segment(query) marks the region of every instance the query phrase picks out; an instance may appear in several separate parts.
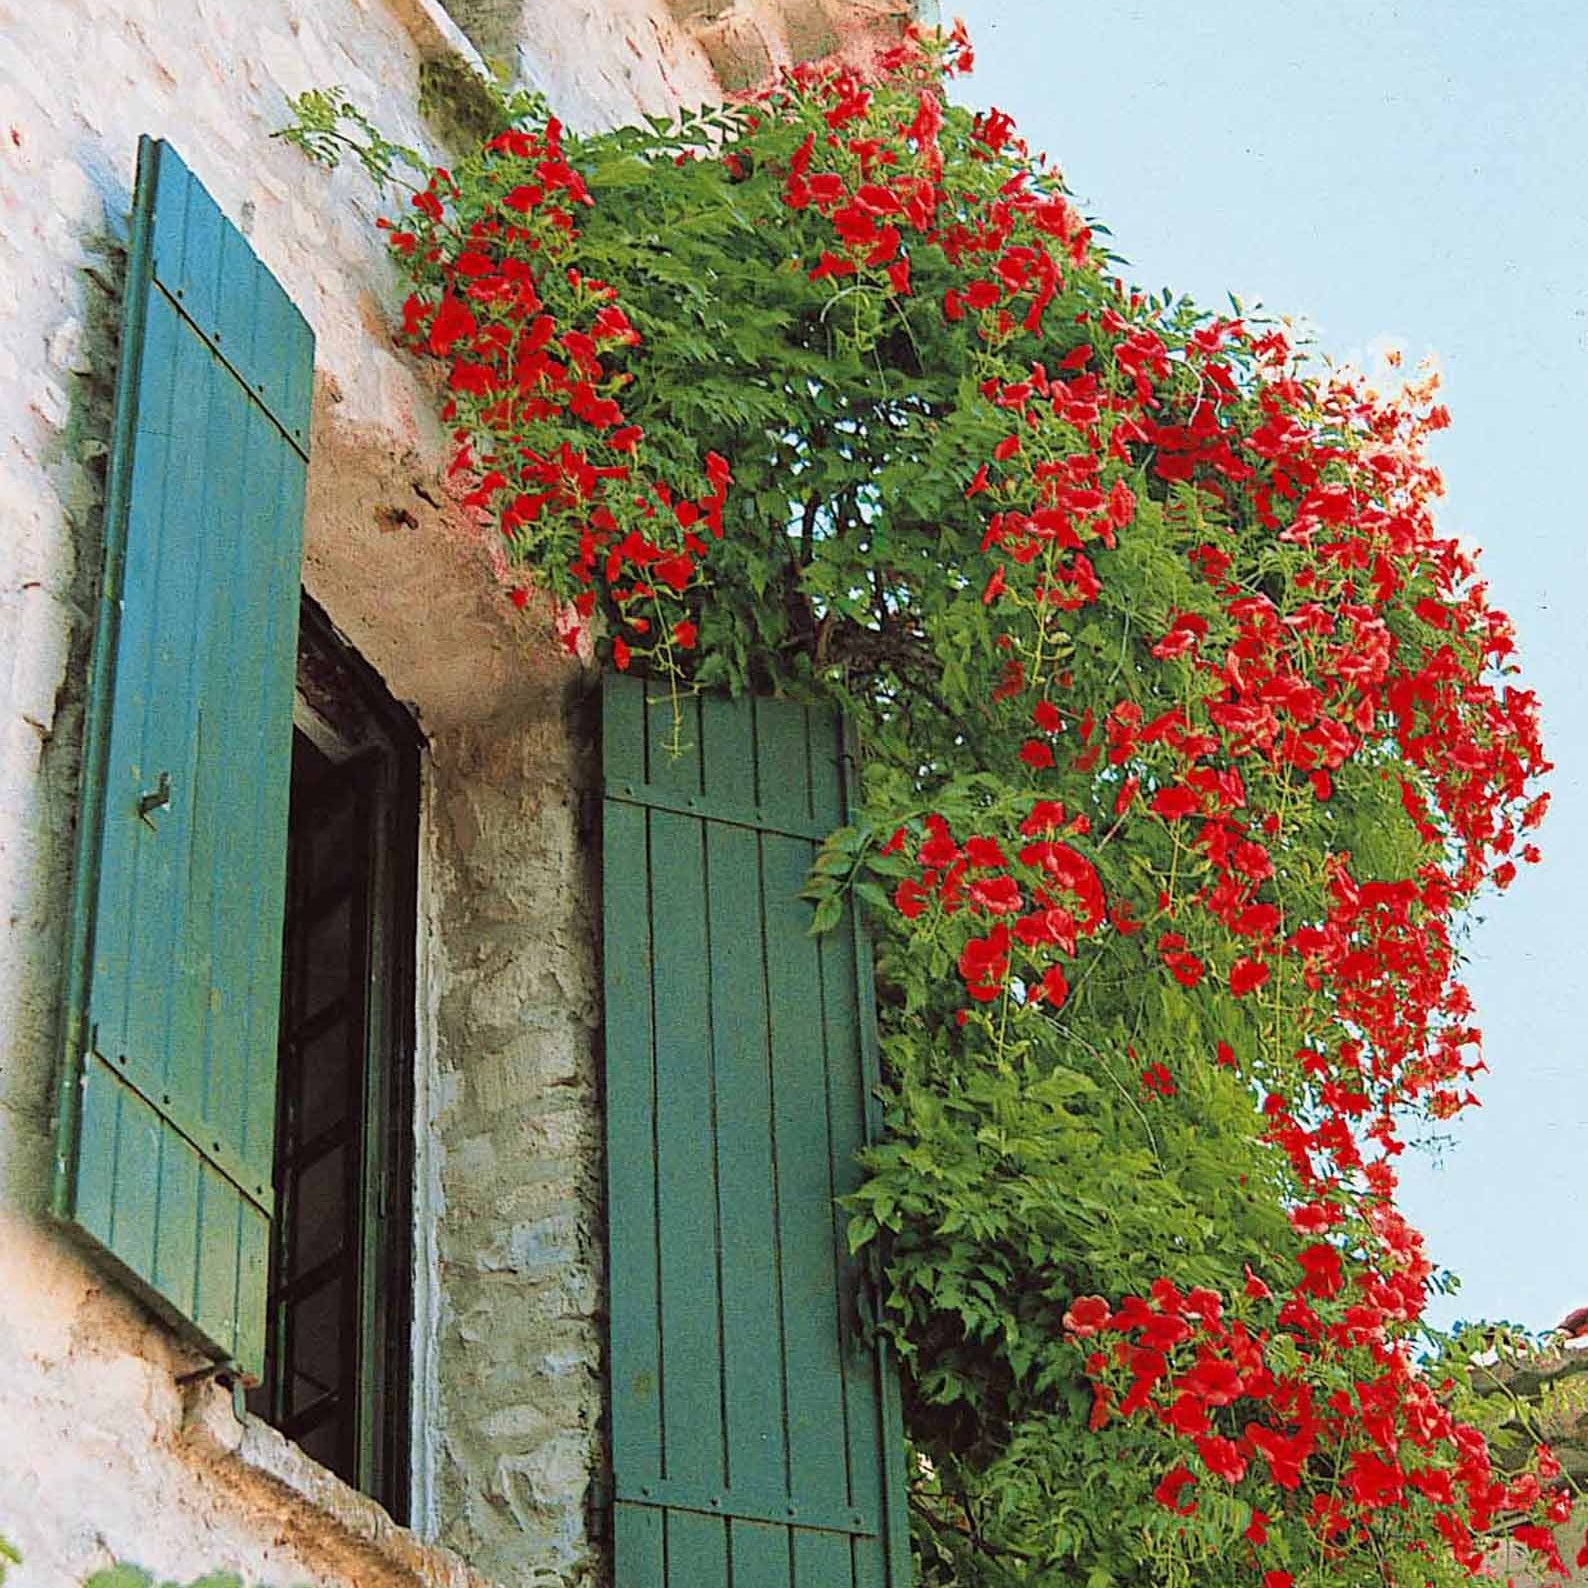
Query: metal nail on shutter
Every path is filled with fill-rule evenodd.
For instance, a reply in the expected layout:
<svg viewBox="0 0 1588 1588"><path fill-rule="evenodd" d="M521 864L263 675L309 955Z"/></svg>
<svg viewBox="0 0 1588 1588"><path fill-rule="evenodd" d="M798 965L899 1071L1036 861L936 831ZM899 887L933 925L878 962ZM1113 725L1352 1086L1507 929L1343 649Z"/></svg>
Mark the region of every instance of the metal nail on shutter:
<svg viewBox="0 0 1588 1588"><path fill-rule="evenodd" d="M837 1198L857 1183L856 1151L876 1129L874 1023L866 948L850 917L820 939L809 936L810 906L798 898L821 836L846 818L842 731L833 714L781 701L682 696L682 755L670 754L675 708L665 688L611 675L605 683L603 861L613 1449L617 1588L906 1588L909 1565L897 1386L886 1358L857 1339L858 1266L848 1256Z"/></svg>
<svg viewBox="0 0 1588 1588"><path fill-rule="evenodd" d="M67 1006L67 1083L63 1089L55 1206L120 1271L220 1356L257 1372L263 1349L288 781L313 344L308 324L170 146L144 138L140 145L106 522L106 552L91 674Z"/></svg>

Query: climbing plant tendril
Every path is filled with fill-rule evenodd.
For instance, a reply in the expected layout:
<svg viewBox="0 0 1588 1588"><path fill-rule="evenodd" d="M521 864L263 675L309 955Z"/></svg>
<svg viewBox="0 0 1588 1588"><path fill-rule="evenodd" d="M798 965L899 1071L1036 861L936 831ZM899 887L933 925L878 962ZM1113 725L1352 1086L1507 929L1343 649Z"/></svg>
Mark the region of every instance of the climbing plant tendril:
<svg viewBox="0 0 1588 1588"><path fill-rule="evenodd" d="M773 690L837 701L865 749L864 806L825 846L808 890L823 930L850 889L868 905L877 943L890 1133L850 1205L852 1242L875 1251L883 1279L880 1323L904 1362L920 1580L937 1585L1427 1585L1464 1580L1502 1547L1551 1570L1572 1500L1547 1449L1497 1465L1460 1351L1421 1323L1435 1273L1393 1199L1404 1136L1471 1105L1479 1038L1459 975L1459 921L1480 888L1510 883L1546 804L1535 698L1516 684L1510 623L1489 605L1472 557L1433 517L1440 484L1424 444L1448 420L1428 380L1380 396L1349 375L1310 373L1278 325L1137 293L1006 116L950 106L943 80L971 64L965 37L911 33L871 73L802 67L754 102L578 138L530 101L458 169L427 171L384 228L409 285L399 341L437 367L460 499L500 534L515 604L550 602L562 640L683 689Z"/></svg>

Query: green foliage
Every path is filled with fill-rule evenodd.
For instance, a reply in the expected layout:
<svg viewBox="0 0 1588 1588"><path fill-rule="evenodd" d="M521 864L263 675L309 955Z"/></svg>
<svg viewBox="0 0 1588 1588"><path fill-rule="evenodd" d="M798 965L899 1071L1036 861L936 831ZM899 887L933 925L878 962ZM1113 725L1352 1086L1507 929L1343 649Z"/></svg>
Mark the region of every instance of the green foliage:
<svg viewBox="0 0 1588 1588"><path fill-rule="evenodd" d="M194 1580L191 1584L183 1585L170 1581L157 1582L153 1575L141 1568L125 1564L119 1565L97 1572L85 1581L84 1588L243 1588L242 1579L232 1573L213 1573Z"/></svg>
<svg viewBox="0 0 1588 1588"><path fill-rule="evenodd" d="M84 1583L82 1588L242 1588L242 1580L233 1573L208 1573L186 1586L167 1580L156 1585L154 1576L141 1568L123 1563L94 1572ZM5 1582L9 1568L22 1563L22 1555L8 1540L0 1535L0 1585Z"/></svg>
<svg viewBox="0 0 1588 1588"><path fill-rule="evenodd" d="M1390 1203L1399 1120L1452 1114L1474 1069L1457 971L1455 914L1541 811L1529 783L1544 766L1531 697L1503 681L1510 638L1454 541L1434 531L1422 441L1444 421L1425 386L1390 401L1306 375L1276 331L1128 290L1062 193L997 121L942 102L937 57L905 50L885 81L801 77L764 102L574 137L534 107L515 130L431 181L387 227L412 289L403 313L408 345L446 363L457 472L538 591L604 624L613 657L696 687L836 700L859 731L865 766L860 808L825 844L806 890L820 932L852 891L867 907L876 940L889 1132L849 1205L851 1243L873 1252L884 1277L881 1324L903 1361L920 1579L927 1588L1142 1588L1270 1579L1264 1588L1428 1587L1466 1575L1437 1545L1433 1512L1372 1495L1357 1458L1394 1445L1403 1415L1439 1428L1441 1473L1457 1470L1448 1406L1462 1406L1470 1340L1445 1347L1451 1384L1434 1392L1410 1365L1429 1265ZM1192 1432L1171 1428L1165 1396L1115 1417L1097 1393L1134 1361L1120 1322L1105 1354L1066 1315L1078 1300L1147 1296L1154 1285L1213 1293L1259 1352L1250 1387ZM1237 1477L1199 1468L1194 1511L1160 1483L1209 1428L1240 1458ZM712 458L732 464L711 542L670 521ZM1265 1472L1250 1433L1307 1424L1305 1482ZM905 283L868 213L897 214L926 187L930 214L910 235ZM1462 1550L1532 1511L1534 1494L1456 1517ZM335 154L337 96L298 109L305 149ZM366 170L391 173L398 155L355 122ZM1339 1545L1318 1521L1345 1493L1358 1505ZM1033 933L999 958L988 944L1016 916ZM825 208L799 191L807 168L838 195ZM1373 1396L1393 1396L1391 1422L1362 1430ZM621 305L618 331L596 338L597 305ZM1260 1556L1251 1538L1259 1503L1272 1513ZM647 573L670 556L684 565L675 585Z"/></svg>
<svg viewBox="0 0 1588 1588"><path fill-rule="evenodd" d="M295 120L271 135L297 148L313 162L335 169L345 154L352 154L372 181L382 187L392 184L410 186L397 173L402 169L417 174L428 168L414 149L388 140L340 87L307 90L288 102Z"/></svg>

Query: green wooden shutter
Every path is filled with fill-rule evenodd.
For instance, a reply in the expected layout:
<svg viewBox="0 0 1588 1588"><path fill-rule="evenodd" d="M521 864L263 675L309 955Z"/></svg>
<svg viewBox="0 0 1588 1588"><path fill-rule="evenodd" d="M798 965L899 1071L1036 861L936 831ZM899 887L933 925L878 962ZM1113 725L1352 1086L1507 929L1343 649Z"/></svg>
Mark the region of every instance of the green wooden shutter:
<svg viewBox="0 0 1588 1588"><path fill-rule="evenodd" d="M897 1382L882 1354L859 1343L860 1269L848 1256L837 1197L857 1184L856 1150L875 1132L875 1029L867 948L852 919L819 938L809 936L810 906L798 898L820 838L845 819L847 761L835 716L782 701L684 697L683 756L669 754L674 704L637 680L610 676L604 693L604 928L612 1405L616 1588L906 1588L908 1555Z"/></svg>
<svg viewBox="0 0 1588 1588"><path fill-rule="evenodd" d="M267 1272L288 781L313 338L301 315L168 144L140 142L79 821L54 1208L157 1305L194 1328L205 1347L251 1374L261 1366Z"/></svg>

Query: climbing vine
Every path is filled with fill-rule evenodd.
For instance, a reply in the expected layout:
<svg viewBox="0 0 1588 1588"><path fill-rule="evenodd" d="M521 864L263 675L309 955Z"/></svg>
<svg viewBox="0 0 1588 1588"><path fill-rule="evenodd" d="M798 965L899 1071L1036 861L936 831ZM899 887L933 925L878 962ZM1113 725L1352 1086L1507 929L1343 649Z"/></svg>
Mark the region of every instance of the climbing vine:
<svg viewBox="0 0 1588 1588"><path fill-rule="evenodd" d="M920 1579L938 1585L1423 1585L1465 1580L1504 1546L1553 1571L1572 1499L1547 1447L1501 1469L1476 1421L1463 1348L1439 1345L1422 1320L1436 1273L1394 1199L1407 1131L1470 1106L1480 1050L1458 964L1462 912L1481 887L1508 885L1546 808L1535 699L1517 683L1510 623L1490 605L1472 555L1438 523L1426 439L1448 422L1430 379L1378 394L1352 374L1311 369L1279 324L1138 292L1006 116L948 104L943 79L971 66L967 40L912 31L872 72L800 67L755 101L580 137L528 99L456 170L426 169L383 228L408 285L398 340L435 367L459 500L499 535L514 604L548 604L563 644L682 688L770 689L836 701L857 725L866 757L862 808L824 847L809 889L820 931L852 889L876 931L890 1133L850 1205L852 1242L876 1252L885 1281L881 1323L904 1362ZM323 158L347 135L381 175L404 156L312 95L292 136Z"/></svg>

